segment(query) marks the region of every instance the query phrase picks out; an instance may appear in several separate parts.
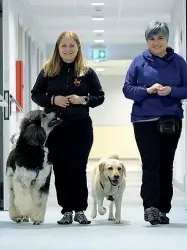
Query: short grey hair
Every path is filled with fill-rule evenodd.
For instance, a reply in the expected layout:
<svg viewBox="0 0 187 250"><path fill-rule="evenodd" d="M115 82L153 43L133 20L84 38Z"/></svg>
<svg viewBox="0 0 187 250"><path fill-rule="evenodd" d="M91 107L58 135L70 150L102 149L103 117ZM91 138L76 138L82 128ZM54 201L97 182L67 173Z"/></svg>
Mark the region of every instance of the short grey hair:
<svg viewBox="0 0 187 250"><path fill-rule="evenodd" d="M169 40L169 30L168 26L165 22L153 21L147 26L145 33L145 38L147 42L149 38L155 35L157 36L159 35L164 36L167 41Z"/></svg>

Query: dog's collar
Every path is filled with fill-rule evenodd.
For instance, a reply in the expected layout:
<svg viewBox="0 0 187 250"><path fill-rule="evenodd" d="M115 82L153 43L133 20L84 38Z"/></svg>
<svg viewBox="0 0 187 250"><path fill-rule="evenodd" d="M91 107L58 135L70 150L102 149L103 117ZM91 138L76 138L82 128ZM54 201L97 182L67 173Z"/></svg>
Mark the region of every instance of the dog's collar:
<svg viewBox="0 0 187 250"><path fill-rule="evenodd" d="M35 178L36 180L39 175L40 169L38 168L36 168L36 176Z"/></svg>
<svg viewBox="0 0 187 250"><path fill-rule="evenodd" d="M114 201L114 199L112 195L109 195L108 198L108 200L113 201ZM103 189L104 189L104 187L102 183L101 182L100 180L100 184Z"/></svg>
<svg viewBox="0 0 187 250"><path fill-rule="evenodd" d="M32 180L31 184L35 184L33 183L37 181L36 180L39 175L40 169L38 168L40 167L36 168L35 173L36 171L36 175L34 180Z"/></svg>

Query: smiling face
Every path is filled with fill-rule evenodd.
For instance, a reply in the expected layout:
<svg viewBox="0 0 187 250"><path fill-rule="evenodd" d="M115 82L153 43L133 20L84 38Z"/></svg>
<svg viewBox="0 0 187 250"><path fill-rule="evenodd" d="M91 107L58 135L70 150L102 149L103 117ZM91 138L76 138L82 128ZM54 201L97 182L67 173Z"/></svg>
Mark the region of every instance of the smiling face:
<svg viewBox="0 0 187 250"><path fill-rule="evenodd" d="M76 41L72 36L68 35L67 35L63 37L60 42L59 45L58 50L59 48L59 53L63 61L67 63L70 63L74 61L77 55L79 49L78 45Z"/></svg>
<svg viewBox="0 0 187 250"><path fill-rule="evenodd" d="M122 179L123 175L126 176L126 171L125 167L121 161L114 159L107 159L107 160L100 164L99 166L99 170L102 175L105 179L110 181L110 183L114 186L118 186L120 183Z"/></svg>
<svg viewBox="0 0 187 250"><path fill-rule="evenodd" d="M147 42L150 50L152 54L156 55L157 56L163 57L167 53L166 50L168 44L166 38L164 36L154 35L149 38Z"/></svg>

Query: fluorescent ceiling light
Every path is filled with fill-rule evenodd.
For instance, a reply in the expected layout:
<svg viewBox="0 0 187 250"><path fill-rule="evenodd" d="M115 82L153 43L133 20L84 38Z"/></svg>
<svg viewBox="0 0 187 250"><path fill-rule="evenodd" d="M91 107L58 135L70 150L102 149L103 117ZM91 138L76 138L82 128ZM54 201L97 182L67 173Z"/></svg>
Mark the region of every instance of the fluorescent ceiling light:
<svg viewBox="0 0 187 250"><path fill-rule="evenodd" d="M93 6L103 6L105 4L100 2L96 3L98 2L94 2L90 4Z"/></svg>
<svg viewBox="0 0 187 250"><path fill-rule="evenodd" d="M94 40L95 43L104 43L104 40Z"/></svg>
<svg viewBox="0 0 187 250"><path fill-rule="evenodd" d="M99 72L103 72L104 70L104 68L96 68L96 71Z"/></svg>
<svg viewBox="0 0 187 250"><path fill-rule="evenodd" d="M103 21L105 19L102 17L93 17L92 20L95 21Z"/></svg>
<svg viewBox="0 0 187 250"><path fill-rule="evenodd" d="M104 30L93 30L94 33L104 33Z"/></svg>

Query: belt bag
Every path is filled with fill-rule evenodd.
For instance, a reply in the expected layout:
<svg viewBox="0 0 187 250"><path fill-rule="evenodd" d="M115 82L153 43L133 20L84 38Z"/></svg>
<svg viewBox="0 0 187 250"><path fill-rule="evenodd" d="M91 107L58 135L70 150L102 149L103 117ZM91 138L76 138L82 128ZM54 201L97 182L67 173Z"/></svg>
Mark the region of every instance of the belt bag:
<svg viewBox="0 0 187 250"><path fill-rule="evenodd" d="M159 118L158 123L158 130L160 134L176 134L180 132L180 120L178 118L174 117L166 117L168 116Z"/></svg>

